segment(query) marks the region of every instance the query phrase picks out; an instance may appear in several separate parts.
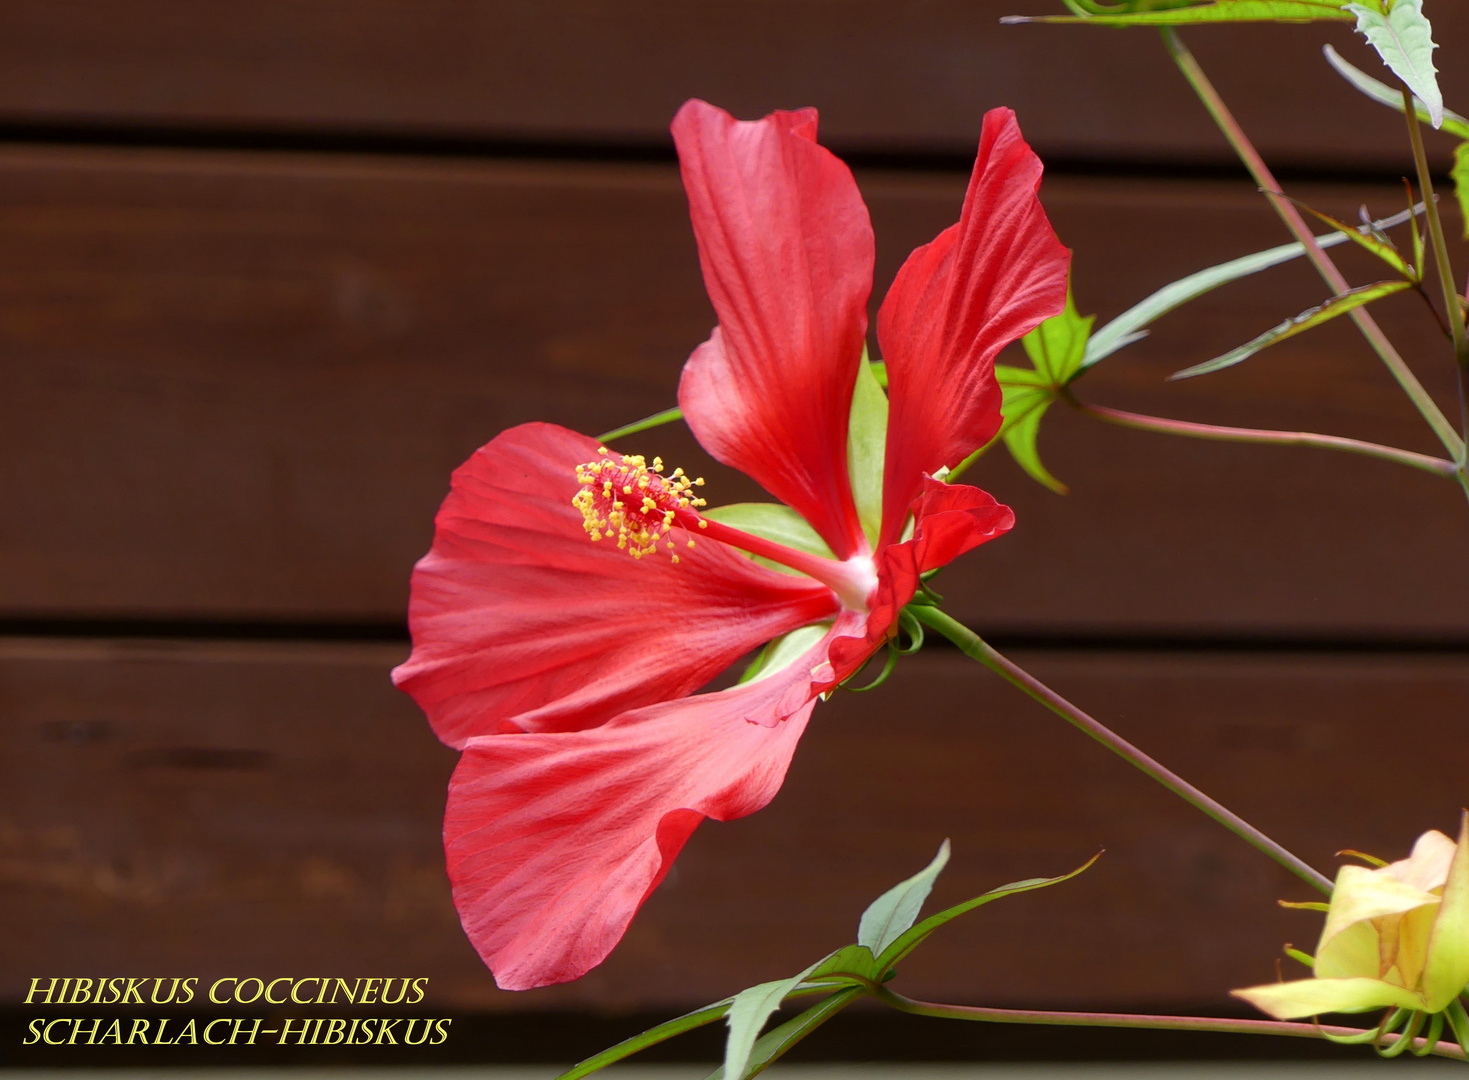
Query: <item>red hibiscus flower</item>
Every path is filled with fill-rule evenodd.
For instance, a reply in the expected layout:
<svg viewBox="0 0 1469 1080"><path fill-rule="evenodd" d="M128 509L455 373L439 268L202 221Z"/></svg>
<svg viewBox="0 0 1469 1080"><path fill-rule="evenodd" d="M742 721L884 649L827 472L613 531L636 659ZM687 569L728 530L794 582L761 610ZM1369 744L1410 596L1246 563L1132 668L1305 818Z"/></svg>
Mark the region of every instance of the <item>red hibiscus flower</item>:
<svg viewBox="0 0 1469 1080"><path fill-rule="evenodd" d="M868 215L849 169L816 141L816 111L808 109L741 123L706 102L689 101L672 124L704 273L719 325L685 365L678 400L694 435L715 458L747 473L784 505L764 510L705 511L690 480L551 424L529 424L503 432L455 472L430 551L415 567L409 616L415 649L393 677L423 707L440 739L464 752L450 786L444 831L448 868L463 926L502 988L521 989L574 979L604 960L700 821L738 818L762 807L776 794L817 698L849 676L890 639L923 574L1009 529L1014 515L981 490L933 479L994 437L1001 421L994 355L1063 306L1069 255L1054 236L1036 196L1042 169L1007 109L988 113L960 221L906 260L879 313L878 335L891 397L859 387L875 249ZM848 443L855 389L888 410L885 446ZM743 656L771 641L757 674L729 690L693 693Z"/></svg>

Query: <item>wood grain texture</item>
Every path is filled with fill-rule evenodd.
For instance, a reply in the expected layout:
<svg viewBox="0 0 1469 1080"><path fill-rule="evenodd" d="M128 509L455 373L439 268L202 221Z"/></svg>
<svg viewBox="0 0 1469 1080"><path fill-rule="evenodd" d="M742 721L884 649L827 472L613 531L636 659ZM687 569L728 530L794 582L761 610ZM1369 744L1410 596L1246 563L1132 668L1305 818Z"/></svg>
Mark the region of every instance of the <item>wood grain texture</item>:
<svg viewBox="0 0 1469 1080"><path fill-rule="evenodd" d="M433 515L454 466L505 426L542 418L594 434L670 405L682 361L712 326L675 172L653 165L423 164L401 159L11 148L0 154L0 489L0 615L52 617L401 620L411 565L429 543ZM1463 498L1448 483L1398 467L1324 452L1222 446L1115 430L1058 409L1041 433L1044 459L1074 490L1064 499L1038 488L996 452L972 476L1018 510L1017 530L947 572L943 587L959 613L993 631L1207 633L1462 637L1469 629ZM1298 263L1232 286L1159 323L1152 338L1109 360L1078 385L1087 400L1196 420L1322 430L1432 451L1433 441L1346 323L1306 334L1225 374L1165 385L1166 373L1222 352L1325 296L1313 273ZM1044 199L1062 239L1074 247L1078 303L1107 318L1180 274L1281 241L1281 228L1244 184L1055 179ZM904 256L957 217L963 177L869 172L860 177L877 228L879 297ZM1453 396L1448 350L1416 297L1382 303L1381 318L1447 407ZM745 479L715 467L680 430L666 429L629 445L708 474L716 503L760 496ZM1388 188L1323 187L1301 193L1344 215L1364 199L1388 213L1401 197ZM1344 261L1357 282L1378 272L1349 252Z"/></svg>
<svg viewBox="0 0 1469 1080"><path fill-rule="evenodd" d="M1018 109L1029 134L1048 153L1082 158L1230 161L1228 152L1149 31L998 25L1004 13L1060 13L1055 0L936 0L898 5L882 0L739 0L730 4L665 0L264 0L244 6L216 0L139 0L122 6L95 0L13 0L0 10L0 116L14 123L117 125L665 144L670 116L688 97L700 96L747 116L807 104L821 107L828 137L845 146L967 153L985 109L1006 103ZM1210 28L1190 35L1197 51L1266 153L1291 164L1403 168L1408 159L1402 127L1391 114L1348 90L1320 58L1327 40L1362 64L1381 70L1345 23L1299 27ZM1437 38L1448 49L1469 35L1469 16L1457 4L1439 4L1432 11ZM1447 101L1463 110L1469 93L1463 66L1444 63ZM1434 150L1444 162L1452 148L1445 139Z"/></svg>
<svg viewBox="0 0 1469 1080"><path fill-rule="evenodd" d="M679 1008L792 972L850 938L864 903L926 862L945 835L956 851L932 903L949 903L1018 877L1061 873L1106 847L1098 866L1067 886L991 906L952 926L907 965L900 985L915 994L978 1002L1223 1007L1227 988L1270 979L1281 942L1310 946L1320 917L1277 909L1276 898L1306 899L1307 888L1084 737L955 654L927 653L906 663L885 689L820 705L784 788L770 808L737 823L703 825L610 961L578 984L516 996L497 991L460 933L444 881L438 838L444 784L455 760L385 677L400 653L391 647L11 641L0 644L0 696L8 721L0 735L0 916L27 932L0 937L0 993L13 1001L32 975L428 975L431 1004L442 1009ZM1456 728L1469 705L1469 669L1460 657L1109 654L1017 653L1017 659L1319 866L1330 869L1341 846L1397 857L1424 828L1451 828L1463 799L1466 758Z"/></svg>

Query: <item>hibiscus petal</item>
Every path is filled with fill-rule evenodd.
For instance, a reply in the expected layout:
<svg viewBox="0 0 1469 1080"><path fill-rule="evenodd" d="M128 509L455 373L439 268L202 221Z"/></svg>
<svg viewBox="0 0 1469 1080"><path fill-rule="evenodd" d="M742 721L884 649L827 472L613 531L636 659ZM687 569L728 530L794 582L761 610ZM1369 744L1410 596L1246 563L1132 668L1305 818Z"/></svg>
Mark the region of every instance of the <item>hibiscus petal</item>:
<svg viewBox="0 0 1469 1080"><path fill-rule="evenodd" d="M711 337L688 359L678 397L689 427L713 457L744 472L811 522L840 559L849 557L864 545L847 475L847 426L851 400L867 327L866 305L871 289L874 243L868 215L848 167L815 142L816 111L776 112L759 121L742 122L702 100L685 103L672 124L707 290L720 322Z"/></svg>
<svg viewBox="0 0 1469 1080"><path fill-rule="evenodd" d="M832 662L839 671L846 671L883 645L901 609L915 594L923 573L944 566L962 554L1008 531L1015 524L1013 511L982 490L966 485L949 485L924 476L922 490L911 506L915 524L912 539L881 549L877 558L879 584L871 602L864 638L838 640L832 647Z"/></svg>
<svg viewBox="0 0 1469 1080"><path fill-rule="evenodd" d="M889 543L902 533L905 509L921 486L923 474L954 465L993 438L1001 424L1001 394L993 372L994 357L1005 346L1064 308L1070 255L1055 237L1037 196L1042 170L1040 161L1025 142L1011 110L995 108L985 116L979 151L959 222L908 258L883 302L877 331L888 374L891 406L884 480L884 537Z"/></svg>
<svg viewBox="0 0 1469 1080"><path fill-rule="evenodd" d="M717 543L700 541L692 551L682 530L669 532L680 558L676 565L663 550L636 561L608 540L592 543L571 500L578 489L574 466L597 458L597 442L553 424L530 424L505 431L454 472L453 488L437 516L434 545L414 570L409 615L415 650L393 678L425 711L440 738L456 748L473 736L505 731L557 731L595 726L628 709L689 694L753 648L796 627L831 616L838 606L830 590L806 578L776 573Z"/></svg>
<svg viewBox="0 0 1469 1080"><path fill-rule="evenodd" d="M813 670L821 671L834 629L790 667L764 680L635 710L595 729L575 732L496 735L470 740L451 783L445 825L447 863L464 929L503 989L523 989L575 979L605 959L703 817L729 821L764 807L778 791L821 684L813 684Z"/></svg>
<svg viewBox="0 0 1469 1080"><path fill-rule="evenodd" d="M1424 1004L1419 997L1401 987L1370 978L1312 978L1249 988L1230 992L1277 1019L1289 1019L1338 1012L1344 1013L1359 1012L1391 1006L1422 1010Z"/></svg>

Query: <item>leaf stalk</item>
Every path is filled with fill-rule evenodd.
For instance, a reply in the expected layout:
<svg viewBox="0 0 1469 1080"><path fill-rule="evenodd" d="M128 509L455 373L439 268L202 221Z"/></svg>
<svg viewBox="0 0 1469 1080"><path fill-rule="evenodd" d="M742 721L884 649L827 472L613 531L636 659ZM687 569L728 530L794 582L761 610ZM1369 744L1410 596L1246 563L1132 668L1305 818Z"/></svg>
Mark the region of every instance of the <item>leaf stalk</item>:
<svg viewBox="0 0 1469 1080"><path fill-rule="evenodd" d="M1080 402L1068 396L1070 403L1080 411L1106 422L1127 428L1206 440L1279 446L1304 446L1347 452L1404 465L1447 478L1453 477L1459 469L1453 461L1398 448L1345 437L1308 432L1245 428L1197 423L1158 417Z"/></svg>
<svg viewBox="0 0 1469 1080"><path fill-rule="evenodd" d="M1304 1038L1349 1037L1362 1035L1362 1028L1283 1021L1137 1014L1005 1009L943 1004L910 999L883 986L876 994L884 1003L897 1010L917 1015L997 1023L1003 1023L1259 1034ZM1415 1038L1410 1045L1413 1050L1463 1061L1468 1059L1459 1045L1441 1043L1429 1051L1427 1039ZM1396 1034L1384 1034L1382 1044L1391 1045L1403 1037Z"/></svg>

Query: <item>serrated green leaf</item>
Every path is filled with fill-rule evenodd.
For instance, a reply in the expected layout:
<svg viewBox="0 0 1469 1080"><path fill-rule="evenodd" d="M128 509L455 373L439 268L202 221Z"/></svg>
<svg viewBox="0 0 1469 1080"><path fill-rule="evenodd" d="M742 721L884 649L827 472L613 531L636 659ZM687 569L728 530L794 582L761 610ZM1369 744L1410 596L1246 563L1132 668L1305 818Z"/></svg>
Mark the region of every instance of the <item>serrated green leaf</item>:
<svg viewBox="0 0 1469 1080"><path fill-rule="evenodd" d="M921 871L885 892L866 909L860 919L857 943L868 948L873 955L879 955L895 940L912 926L937 877L950 859L950 845L947 838L941 845L935 858Z"/></svg>
<svg viewBox="0 0 1469 1080"><path fill-rule="evenodd" d="M1340 56L1330 44L1323 46L1323 52L1328 62L1340 75L1366 96L1393 109L1401 114L1404 110L1402 96L1399 91L1366 74ZM1446 108L1443 112L1442 130L1469 140L1469 119ZM1420 120L1431 123L1431 117L1427 108L1420 99L1415 97L1415 110Z"/></svg>
<svg viewBox="0 0 1469 1080"><path fill-rule="evenodd" d="M888 400L864 351L854 389L850 415L848 441L848 466L855 506L868 542L875 551L881 527L883 478L888 414Z"/></svg>
<svg viewBox="0 0 1469 1080"><path fill-rule="evenodd" d="M727 998L651 1028L577 1064L555 1080L578 1080L601 1070L649 1046L655 1045L684 1032L719 1021L727 1014L735 998Z"/></svg>
<svg viewBox="0 0 1469 1080"><path fill-rule="evenodd" d="M1082 367L1088 368L1127 345L1146 336L1145 327L1172 310L1218 287L1304 255L1304 245L1294 242L1225 262L1191 274L1161 288L1093 333L1089 339ZM1371 228L1390 228L1409 220L1424 210L1423 203L1412 209L1372 223ZM1347 241L1347 236L1338 231L1315 237L1321 247L1330 247ZM1367 226L1353 230L1360 232Z"/></svg>
<svg viewBox="0 0 1469 1080"><path fill-rule="evenodd" d="M1329 215L1316 210L1300 200L1290 198L1291 202L1326 224L1331 225L1342 235L1390 266L1406 278L1415 282L1421 279L1421 268L1410 266L1390 243L1385 240L1385 233L1380 239L1377 230L1362 231Z"/></svg>
<svg viewBox="0 0 1469 1080"><path fill-rule="evenodd" d="M1092 866L1100 856L1101 852L1069 873L1056 877L1026 879L1005 885L930 916L907 931L891 943L878 957L877 968L880 975L884 975L936 930L956 918L976 908L1002 898L1047 887L1074 878Z"/></svg>
<svg viewBox="0 0 1469 1080"><path fill-rule="evenodd" d="M744 1077L756 1042L762 1028L784 999L792 993L803 980L821 965L824 958L791 978L769 982L745 989L734 997L727 1014L729 1028L723 1070L725 1077Z"/></svg>
<svg viewBox="0 0 1469 1080"><path fill-rule="evenodd" d="M1069 493L1068 486L1053 476L1045 467L1039 458L1037 445L1040 422L1051 404L1052 398L1046 398L1019 416L1017 420L1007 426L1003 434L1004 441L1013 458L1030 477L1057 494L1064 495Z"/></svg>
<svg viewBox="0 0 1469 1080"><path fill-rule="evenodd" d="M1022 345L1037 371L1057 388L1065 387L1080 369L1095 316L1081 317L1076 308L1069 283L1063 312L1045 320L1022 338Z"/></svg>
<svg viewBox="0 0 1469 1080"><path fill-rule="evenodd" d="M1460 143L1456 149L1451 175L1464 222L1464 238L1469 240L1469 141Z"/></svg>
<svg viewBox="0 0 1469 1080"><path fill-rule="evenodd" d="M793 1046L863 993L862 987L843 989L768 1032L755 1042L743 1075L747 1078L759 1075ZM710 1074L707 1080L724 1080L727 1074L723 1065Z"/></svg>
<svg viewBox="0 0 1469 1080"><path fill-rule="evenodd" d="M1411 282L1397 280L1380 282L1350 290L1283 322L1239 347L1211 360L1175 373L1169 378L1179 380L1218 371L1239 363L1267 347L1296 335L1373 301L1411 287Z"/></svg>
<svg viewBox="0 0 1469 1080"><path fill-rule="evenodd" d="M1276 22L1307 22L1325 20L1348 20L1352 17L1344 11L1339 0L1213 0L1213 2L1166 10L1119 12L1114 9L1105 13L1068 16L1008 16L1001 19L1003 23L1043 22L1052 23L1088 23L1107 26L1132 26L1136 25L1171 26L1209 23L1271 21Z"/></svg>
<svg viewBox="0 0 1469 1080"><path fill-rule="evenodd" d="M702 510L703 516L760 537L812 554L831 559L835 558L834 553L810 524L795 510L782 504L766 503L735 503ZM798 572L773 561L752 555L756 562L785 573L794 574Z"/></svg>
<svg viewBox="0 0 1469 1080"><path fill-rule="evenodd" d="M1342 9L1357 16L1356 30L1365 35L1383 61L1426 106L1431 124L1436 128L1442 127L1444 107L1431 54L1437 47L1432 38L1430 24L1422 10L1422 0L1394 0L1387 12L1359 3L1347 3Z"/></svg>

